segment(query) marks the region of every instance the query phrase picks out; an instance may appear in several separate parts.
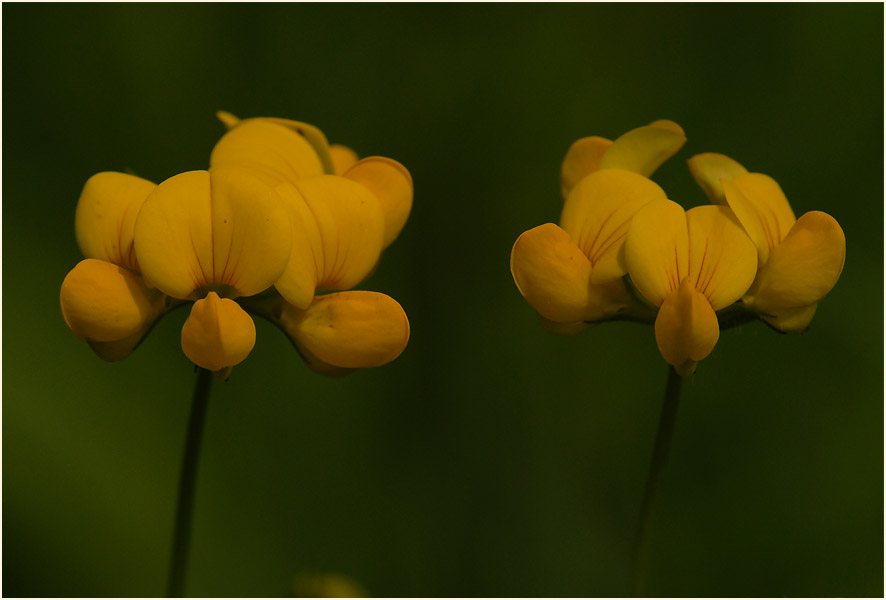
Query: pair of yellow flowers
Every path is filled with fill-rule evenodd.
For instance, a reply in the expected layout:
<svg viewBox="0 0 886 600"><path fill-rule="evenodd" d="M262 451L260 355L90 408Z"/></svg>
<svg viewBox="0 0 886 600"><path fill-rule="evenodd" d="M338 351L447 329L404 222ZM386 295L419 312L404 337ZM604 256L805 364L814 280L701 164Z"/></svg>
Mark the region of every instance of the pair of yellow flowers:
<svg viewBox="0 0 886 600"><path fill-rule="evenodd" d="M810 211L797 219L778 183L766 175L748 172L741 164L721 154L703 153L689 159L690 172L713 204L685 211L648 177L683 146L687 137L675 122L661 120L633 130L612 141L598 137L583 138L572 145L562 164L561 185L565 202L559 225L545 224L521 234L511 253L511 269L516 285L550 332L574 334L600 321L626 319L654 322L656 342L665 360L684 376L694 373L698 362L711 353L721 333L717 310L761 318L782 332L806 330L820 301L835 285L845 261L845 237L838 223L824 212Z"/></svg>
<svg viewBox="0 0 886 600"><path fill-rule="evenodd" d="M410 327L402 307L387 295L366 291L316 292L350 289L365 279L402 229L412 208L412 178L399 162L378 156L359 160L349 148L329 144L320 130L303 122L264 118L241 120L227 113L218 114L229 130L212 150L209 170L181 173L157 185L135 176L109 172L96 174L86 183L77 207L75 230L84 259L65 277L60 294L62 313L70 329L106 361L127 357L164 313L189 301L194 301L181 333L182 350L195 364L225 376L252 351L256 327L246 310L271 320L286 332L312 370L333 376L390 362L405 349ZM721 332L717 312L725 309L760 318L781 331L800 331L808 327L818 303L837 282L845 259L845 237L835 219L815 210L796 219L778 183L720 154L700 154L689 160L690 171L713 204L685 211L648 177L686 143L684 131L672 121L657 121L611 140L587 137L573 143L562 165L561 190L565 201L559 226L549 223L523 233L512 248L511 269L517 287L551 332L574 334L600 321L629 319L654 322L657 344L665 360L685 377L712 351Z"/></svg>
<svg viewBox="0 0 886 600"><path fill-rule="evenodd" d="M161 316L173 308L194 301L181 333L182 350L195 364L225 376L251 352L256 340L255 324L244 308L277 324L287 334L313 371L334 375L390 362L404 350L409 337L409 323L401 305L386 295L364 290L317 295L319 291L350 290L373 271L384 249L396 239L411 211L413 188L410 174L399 162L378 156L360 159L347 147L329 144L320 129L296 121L263 118L240 120L226 112L218 115L229 129L212 150L209 169L178 174L157 185L136 176L113 172L98 173L87 181L76 208L75 225L77 242L85 258L66 276L60 291L61 312L69 328L105 360L118 360L129 355Z"/></svg>

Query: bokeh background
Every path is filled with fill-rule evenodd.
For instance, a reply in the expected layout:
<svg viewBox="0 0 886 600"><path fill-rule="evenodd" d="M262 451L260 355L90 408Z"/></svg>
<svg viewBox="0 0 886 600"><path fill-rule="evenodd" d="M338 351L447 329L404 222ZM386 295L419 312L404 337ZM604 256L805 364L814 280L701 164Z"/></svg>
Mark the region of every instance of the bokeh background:
<svg viewBox="0 0 886 600"><path fill-rule="evenodd" d="M574 139L593 134L611 138L660 117L680 122L690 141L653 178L686 208L706 201L687 173L685 159L701 151L719 151L779 180L797 213L823 209L840 220L848 241L845 271L805 335L779 336L758 322L723 334L714 352L684 386L672 455L662 487L653 547L650 594L686 596L883 596L883 8L882 4L696 5L493 4L3 5L3 593L7 596L156 596L164 593L179 465L195 375L178 342L186 310L168 315L129 359L105 364L67 330L58 310L58 286L80 257L73 234L73 212L83 182L97 171L130 169L155 181L207 165L210 150L223 131L214 111L300 119L322 127L331 141L402 161L415 177L415 205L407 227L363 288L386 292L405 306L413 334L405 354L386 367L328 380L308 371L282 333L260 320L257 347L227 383L214 383L200 465L188 594L203 596L287 596L298 573L343 573L377 596L620 596L627 592L629 555L667 374L649 326L607 324L570 339L545 334L513 284L508 267L510 248L521 231L559 218L559 162Z"/></svg>

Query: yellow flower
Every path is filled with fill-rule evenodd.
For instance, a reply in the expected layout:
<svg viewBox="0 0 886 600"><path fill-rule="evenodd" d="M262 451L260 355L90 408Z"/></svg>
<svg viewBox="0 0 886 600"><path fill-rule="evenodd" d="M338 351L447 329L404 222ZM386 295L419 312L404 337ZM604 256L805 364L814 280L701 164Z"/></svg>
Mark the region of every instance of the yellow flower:
<svg viewBox="0 0 886 600"><path fill-rule="evenodd" d="M282 201L275 191L249 170L232 167L222 167L204 171L191 171L174 176L161 183L145 201L136 220L134 234L135 252L145 278L155 287L170 297L196 301L182 330L182 346L186 355L199 366L219 373L245 359L255 342L255 330L251 319L234 300L238 297L256 295L275 283L287 266L292 236L288 216Z"/></svg>
<svg viewBox="0 0 886 600"><path fill-rule="evenodd" d="M75 217L75 231L78 244L86 259L77 264L64 279L60 292L60 302L63 318L72 332L85 342L104 360L115 361L126 357L131 353L159 317L176 304L173 300L147 285L140 273L140 267L133 248L134 222L144 201L157 186L151 182L135 176L113 172L103 172L93 176L86 182L78 202Z"/></svg>
<svg viewBox="0 0 886 600"><path fill-rule="evenodd" d="M669 200L657 200L642 208L632 220L625 244L625 257L631 280L646 299L660 308L655 323L656 340L663 357L683 377L695 371L698 362L710 354L719 338L719 323L715 312L732 304L744 295L753 280L756 270L756 254L754 246L728 208L719 206L704 206L685 211L677 204Z"/></svg>
<svg viewBox="0 0 886 600"><path fill-rule="evenodd" d="M633 129L613 141L596 136L582 138L573 143L565 156L561 169L561 192L565 201L573 187L585 176L599 170L613 168L628 170L649 177L662 164L682 148L686 141L685 135L680 125L668 120L657 120L648 125Z"/></svg>
<svg viewBox="0 0 886 600"><path fill-rule="evenodd" d="M285 302L272 297L243 303L278 324L290 337L312 370L328 374L342 374L356 368L379 366L392 360L404 350L409 336L408 320L401 306L388 296L364 291L322 295L318 292L349 290L367 278L376 267L382 253L399 235L411 211L414 187L409 172L397 161L379 156L357 160L356 154L342 146L329 147L322 133L307 124L279 119L248 119L241 122L223 112L219 115L231 129L214 148L210 163L254 170L257 176L274 188L285 208L293 233L286 267L273 284ZM320 163L310 160L309 146L325 158Z"/></svg>
<svg viewBox="0 0 886 600"><path fill-rule="evenodd" d="M756 246L759 266L755 281L741 301L744 305L759 314L767 323L784 332L805 330L809 325L819 303L833 287L841 274L845 259L845 236L837 221L825 212L813 211L796 218L782 190L775 180L763 174L750 173L737 162L723 155L708 153L695 156L689 162L691 173L713 203L728 204Z"/></svg>
<svg viewBox="0 0 886 600"><path fill-rule="evenodd" d="M536 310L545 328L554 333L573 334L585 329L588 323L610 318L637 306L622 278L627 272L623 250L625 237L633 215L647 203L667 198L661 188L647 178L658 166L682 147L685 137L681 128L671 121L657 121L649 125L632 130L613 142L597 137L584 138L574 143L565 157L561 171L561 190L565 199L559 226L550 222L525 232L515 242L511 255L511 272L518 289L532 308Z"/></svg>

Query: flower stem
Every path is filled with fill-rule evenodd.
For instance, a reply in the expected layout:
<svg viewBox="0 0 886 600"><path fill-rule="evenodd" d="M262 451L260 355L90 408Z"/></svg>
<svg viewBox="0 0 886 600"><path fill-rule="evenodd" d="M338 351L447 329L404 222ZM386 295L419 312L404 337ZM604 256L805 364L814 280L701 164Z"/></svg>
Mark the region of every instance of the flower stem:
<svg viewBox="0 0 886 600"><path fill-rule="evenodd" d="M167 597L184 597L185 578L189 548L198 458L204 425L212 375L211 371L200 368L193 398L179 482L179 490L167 593Z"/></svg>
<svg viewBox="0 0 886 600"><path fill-rule="evenodd" d="M642 503L639 526L633 550L633 557L631 590L634 597L647 597L647 590L649 563L651 547L653 515L661 476L667 461L670 445L675 425L682 378L674 369L670 367L662 409L652 457Z"/></svg>

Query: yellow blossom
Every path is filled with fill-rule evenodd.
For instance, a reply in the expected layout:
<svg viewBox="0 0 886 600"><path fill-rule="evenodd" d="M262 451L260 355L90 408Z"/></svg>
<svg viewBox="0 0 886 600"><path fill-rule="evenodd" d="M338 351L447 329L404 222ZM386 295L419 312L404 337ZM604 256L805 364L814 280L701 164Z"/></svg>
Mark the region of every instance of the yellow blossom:
<svg viewBox="0 0 886 600"><path fill-rule="evenodd" d="M86 259L77 264L67 275L60 290L61 311L67 325L81 340L86 341L101 358L110 361L120 360L130 354L159 317L175 304L171 299L147 285L140 273L140 267L133 246L135 220L144 201L157 186L150 181L124 173L104 172L93 176L86 182L78 202L75 217L75 232L78 245Z"/></svg>
<svg viewBox="0 0 886 600"><path fill-rule="evenodd" d="M660 308L655 323L656 340L663 357L682 376L692 375L698 362L710 354L719 338L719 323L715 312L732 304L744 294L753 281L756 270L756 255L754 247L728 207L704 206L685 211L677 204L669 200L657 200L642 208L632 220L625 244L625 256L631 281L649 302Z"/></svg>
<svg viewBox="0 0 886 600"><path fill-rule="evenodd" d="M273 285L287 266L292 238L288 216L279 195L251 171L234 167L222 167L204 171L192 171L177 175L161 183L144 202L135 224L135 251L146 279L163 293L174 298L196 301L182 330L182 347L189 358L199 366L217 372L232 367L245 359L254 344L255 332L251 319L233 299L254 295Z"/></svg>
<svg viewBox="0 0 886 600"><path fill-rule="evenodd" d="M561 190L565 199L559 225L548 223L525 232L516 240L511 255L511 272L517 287L526 300L537 312L545 329L554 333L568 335L584 330L588 323L604 320L623 313L636 304L622 278L627 272L623 246L633 214L650 202L667 198L661 188L646 178L665 160L679 150L685 142L684 131L674 122L662 120L626 133L613 142L599 137L584 138L574 143L564 159L561 171Z"/></svg>
<svg viewBox="0 0 886 600"><path fill-rule="evenodd" d="M748 172L742 165L724 155L708 153L695 156L689 162L691 173L713 203L728 204L756 246L759 266L755 281L742 299L743 305L758 313L769 324L782 331L802 331L808 327L819 303L833 287L841 274L845 259L845 236L837 221L828 214L818 211L807 212L797 220L779 184L767 175Z"/></svg>

